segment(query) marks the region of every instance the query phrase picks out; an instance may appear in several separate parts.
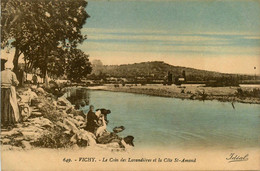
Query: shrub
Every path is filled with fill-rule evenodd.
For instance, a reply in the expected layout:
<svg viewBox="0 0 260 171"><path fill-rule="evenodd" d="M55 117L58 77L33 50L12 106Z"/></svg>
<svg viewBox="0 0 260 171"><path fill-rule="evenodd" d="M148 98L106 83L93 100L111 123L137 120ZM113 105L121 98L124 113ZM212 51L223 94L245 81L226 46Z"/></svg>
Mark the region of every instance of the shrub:
<svg viewBox="0 0 260 171"><path fill-rule="evenodd" d="M260 89L259 88L255 88L252 90L243 90L240 88L238 88L236 94L235 92L236 96L241 97L253 97L260 98Z"/></svg>
<svg viewBox="0 0 260 171"><path fill-rule="evenodd" d="M34 146L46 148L66 148L72 146L73 144L70 140L71 136L67 134L63 133L62 128L61 128L57 126L53 128L51 128L49 129L49 133L44 135L36 140L36 141L32 143Z"/></svg>

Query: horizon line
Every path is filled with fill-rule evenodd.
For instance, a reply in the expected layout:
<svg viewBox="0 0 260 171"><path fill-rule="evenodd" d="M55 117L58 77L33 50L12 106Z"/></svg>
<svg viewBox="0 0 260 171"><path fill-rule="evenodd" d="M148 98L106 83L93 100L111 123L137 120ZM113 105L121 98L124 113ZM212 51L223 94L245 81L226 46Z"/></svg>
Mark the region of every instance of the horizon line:
<svg viewBox="0 0 260 171"><path fill-rule="evenodd" d="M222 72L211 70L202 69L190 67L183 66L170 64L164 61L154 60L155 61L150 61L136 62L132 63L116 64L102 64L102 66L114 66L129 65L144 63L153 62L161 62L175 67L179 67L193 69L204 71L213 72L224 74L240 75L256 76L260 76L260 74L255 74L239 73L234 73ZM100 60L102 62L100 59L92 59L94 60L90 61L91 63L96 60Z"/></svg>

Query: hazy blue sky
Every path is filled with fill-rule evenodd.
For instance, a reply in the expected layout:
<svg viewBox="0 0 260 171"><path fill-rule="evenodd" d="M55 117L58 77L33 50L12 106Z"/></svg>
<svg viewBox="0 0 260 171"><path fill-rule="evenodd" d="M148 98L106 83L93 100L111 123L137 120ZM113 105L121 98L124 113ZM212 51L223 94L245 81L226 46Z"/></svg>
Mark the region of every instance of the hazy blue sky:
<svg viewBox="0 0 260 171"><path fill-rule="evenodd" d="M105 64L121 64L157 60L161 60L174 65L186 66L223 72L242 73L255 73L253 67L257 65L257 71L259 74L260 60L260 1L221 0L223 1L198 0L182 1L179 0L171 1L148 0L144 1L90 1L86 9L90 16L82 31L88 35L88 39L79 47L90 55L90 59L100 59Z"/></svg>

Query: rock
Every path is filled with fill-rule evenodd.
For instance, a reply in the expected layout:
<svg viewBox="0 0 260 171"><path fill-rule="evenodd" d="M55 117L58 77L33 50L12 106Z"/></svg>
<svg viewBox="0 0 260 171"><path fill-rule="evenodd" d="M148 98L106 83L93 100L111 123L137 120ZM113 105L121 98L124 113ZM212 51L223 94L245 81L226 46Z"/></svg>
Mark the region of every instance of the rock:
<svg viewBox="0 0 260 171"><path fill-rule="evenodd" d="M130 135L124 138L123 139L125 143L131 146L134 146L133 142L134 138L134 137Z"/></svg>
<svg viewBox="0 0 260 171"><path fill-rule="evenodd" d="M42 134L35 132L29 132L23 131L22 133L24 137L24 139L29 140L36 140L41 137Z"/></svg>
<svg viewBox="0 0 260 171"><path fill-rule="evenodd" d="M76 144L78 139L77 136L77 134L75 134L70 138L70 142L73 142L71 143Z"/></svg>
<svg viewBox="0 0 260 171"><path fill-rule="evenodd" d="M1 151L13 150L12 149L13 146L11 145L4 145L1 147Z"/></svg>
<svg viewBox="0 0 260 171"><path fill-rule="evenodd" d="M16 141L20 141L24 140L24 139L23 135L22 137L17 137L13 139Z"/></svg>
<svg viewBox="0 0 260 171"><path fill-rule="evenodd" d="M71 131L67 130L62 133L70 135L71 133Z"/></svg>
<svg viewBox="0 0 260 171"><path fill-rule="evenodd" d="M79 134L78 137L80 139L82 139L87 141L89 146L93 146L97 144L96 143L95 137L96 139L95 135L87 131L81 129Z"/></svg>
<svg viewBox="0 0 260 171"><path fill-rule="evenodd" d="M7 137L21 135L20 131L19 133L17 129L13 129L10 131L1 131L1 139L3 137Z"/></svg>
<svg viewBox="0 0 260 171"><path fill-rule="evenodd" d="M12 150L18 151L23 150L22 147L18 146L12 146Z"/></svg>
<svg viewBox="0 0 260 171"><path fill-rule="evenodd" d="M86 116L83 111L79 110L78 109L74 115L78 116L82 116L84 119Z"/></svg>
<svg viewBox="0 0 260 171"><path fill-rule="evenodd" d="M57 105L62 106L66 106L66 103L62 101L58 101L57 104Z"/></svg>
<svg viewBox="0 0 260 171"><path fill-rule="evenodd" d="M32 147L30 143L30 142L23 140L25 141L20 142L22 143L22 147L26 149L31 149Z"/></svg>
<svg viewBox="0 0 260 171"><path fill-rule="evenodd" d="M50 93L46 93L46 97L49 97L53 99L56 97L54 95Z"/></svg>
<svg viewBox="0 0 260 171"><path fill-rule="evenodd" d="M63 123L59 121L55 124L65 129L66 130L70 130L70 128L66 125Z"/></svg>
<svg viewBox="0 0 260 171"><path fill-rule="evenodd" d="M46 127L44 128L49 127L53 127L53 124L49 119L41 117L36 117L38 118L29 119L30 122L36 124L38 124L42 127Z"/></svg>
<svg viewBox="0 0 260 171"><path fill-rule="evenodd" d="M81 116L76 116L75 119L79 121L84 121L85 119Z"/></svg>
<svg viewBox="0 0 260 171"><path fill-rule="evenodd" d="M59 97L61 98L58 98L57 104L61 106L72 106L70 102L64 97Z"/></svg>
<svg viewBox="0 0 260 171"><path fill-rule="evenodd" d="M79 128L85 128L86 126L86 122L82 121L79 121Z"/></svg>
<svg viewBox="0 0 260 171"><path fill-rule="evenodd" d="M31 99L31 105L38 106L36 105L42 102L40 100L36 98L37 99Z"/></svg>
<svg viewBox="0 0 260 171"><path fill-rule="evenodd" d="M117 134L108 132L105 132L103 135L97 138L97 142L101 144L107 144L113 142L120 142L121 140L121 139Z"/></svg>
<svg viewBox="0 0 260 171"><path fill-rule="evenodd" d="M11 140L6 138L2 139L1 140L2 144L9 144Z"/></svg>
<svg viewBox="0 0 260 171"><path fill-rule="evenodd" d="M24 132L34 132L37 130L35 129L39 129L33 125L28 125L30 126L20 128L19 130L21 133Z"/></svg>
<svg viewBox="0 0 260 171"><path fill-rule="evenodd" d="M113 132L116 133L123 132L121 131L125 130L125 127L123 126L119 126L121 127L117 127L113 128Z"/></svg>
<svg viewBox="0 0 260 171"><path fill-rule="evenodd" d="M80 148L79 147L77 144L76 144L74 144L70 147L75 150Z"/></svg>
<svg viewBox="0 0 260 171"><path fill-rule="evenodd" d="M37 85L31 85L31 89L33 90L37 90Z"/></svg>
<svg viewBox="0 0 260 171"><path fill-rule="evenodd" d="M63 122L67 127L68 125L69 130L70 130L74 131L72 132L76 134L80 131L79 130L74 123L67 119L64 119Z"/></svg>
<svg viewBox="0 0 260 171"><path fill-rule="evenodd" d="M40 87L35 90L38 92L44 94L45 92L43 88Z"/></svg>
<svg viewBox="0 0 260 171"><path fill-rule="evenodd" d="M67 109L66 106L59 106L58 104L57 109L61 111L63 110L66 110Z"/></svg>
<svg viewBox="0 0 260 171"><path fill-rule="evenodd" d="M71 112L70 109L68 109L67 113L72 114L75 116L79 116L77 115L84 117L86 116L83 111L79 110L71 109Z"/></svg>
<svg viewBox="0 0 260 171"><path fill-rule="evenodd" d="M61 113L61 114L63 117L67 117L68 115L64 109Z"/></svg>
<svg viewBox="0 0 260 171"><path fill-rule="evenodd" d="M20 96L20 100L19 103L24 103L28 104L29 103L30 104L31 103L31 99L30 95L26 95L22 94L24 95L18 95Z"/></svg>
<svg viewBox="0 0 260 171"><path fill-rule="evenodd" d="M32 112L30 117L40 117L44 115L40 112Z"/></svg>
<svg viewBox="0 0 260 171"><path fill-rule="evenodd" d="M30 122L27 121L29 120L22 122L22 127L26 127L30 125ZM21 127L21 126L20 125L20 127Z"/></svg>
<svg viewBox="0 0 260 171"><path fill-rule="evenodd" d="M38 97L38 95L34 92L31 91L30 97L32 98L30 99L37 99Z"/></svg>
<svg viewBox="0 0 260 171"><path fill-rule="evenodd" d="M79 126L80 125L78 121L79 120L77 120L73 118L69 118L68 116L68 120L69 120L77 126Z"/></svg>
<svg viewBox="0 0 260 171"><path fill-rule="evenodd" d="M110 143L106 144L106 147L109 148L120 148L120 147L119 143L115 142Z"/></svg>
<svg viewBox="0 0 260 171"><path fill-rule="evenodd" d="M2 145L1 147L1 151L15 150L22 150L22 148L21 147L17 147L10 145Z"/></svg>
<svg viewBox="0 0 260 171"><path fill-rule="evenodd" d="M68 114L69 117L73 118L75 116L72 114Z"/></svg>
<svg viewBox="0 0 260 171"><path fill-rule="evenodd" d="M53 105L56 106L57 106L57 101L53 101Z"/></svg>
<svg viewBox="0 0 260 171"><path fill-rule="evenodd" d="M32 112L39 112L39 109L33 106L31 107L30 107Z"/></svg>
<svg viewBox="0 0 260 171"><path fill-rule="evenodd" d="M30 98L31 99L36 99L38 97L36 93L32 91L31 91L30 87L27 91L22 92L22 94Z"/></svg>
<svg viewBox="0 0 260 171"><path fill-rule="evenodd" d="M66 130L71 131L70 127L69 127L65 124L61 122L60 123L62 124L57 124Z"/></svg>
<svg viewBox="0 0 260 171"><path fill-rule="evenodd" d="M121 147L127 150L129 150L133 148L134 146L126 143L123 139L120 144L121 144Z"/></svg>
<svg viewBox="0 0 260 171"><path fill-rule="evenodd" d="M73 110L75 110L71 107L67 109L66 112L68 114L72 113Z"/></svg>
<svg viewBox="0 0 260 171"><path fill-rule="evenodd" d="M23 123L18 123L16 124L17 128L23 127Z"/></svg>
<svg viewBox="0 0 260 171"><path fill-rule="evenodd" d="M43 103L39 103L38 105L37 103L37 108L40 109L44 107L44 104Z"/></svg>
<svg viewBox="0 0 260 171"><path fill-rule="evenodd" d="M42 126L40 124L36 123L33 125L38 128L41 128L42 130Z"/></svg>

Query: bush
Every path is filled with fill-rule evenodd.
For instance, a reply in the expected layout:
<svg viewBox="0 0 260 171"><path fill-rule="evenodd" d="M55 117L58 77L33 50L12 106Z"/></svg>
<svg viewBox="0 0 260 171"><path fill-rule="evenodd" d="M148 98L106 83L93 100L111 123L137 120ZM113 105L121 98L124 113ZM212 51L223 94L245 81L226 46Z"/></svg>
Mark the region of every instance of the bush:
<svg viewBox="0 0 260 171"><path fill-rule="evenodd" d="M67 134L63 133L62 128L61 128L57 126L55 127L50 129L48 134L45 134L41 137L36 140L38 141L33 142L33 145L38 147L49 148L66 148L72 146L73 144L70 140L71 136Z"/></svg>
<svg viewBox="0 0 260 171"><path fill-rule="evenodd" d="M220 77L222 78L217 78L214 80L208 81L206 84L206 86L211 87L219 87L234 86L239 86L239 80L237 78L231 77Z"/></svg>
<svg viewBox="0 0 260 171"><path fill-rule="evenodd" d="M57 97L60 97L65 93L64 88L66 87L66 83L57 83L54 81L50 81L49 83L50 85L47 89L45 86L45 91L54 95Z"/></svg>
<svg viewBox="0 0 260 171"><path fill-rule="evenodd" d="M206 100L208 95L205 91L204 89L201 93L199 90L198 94L202 100Z"/></svg>
<svg viewBox="0 0 260 171"><path fill-rule="evenodd" d="M259 88L255 88L252 90L243 90L240 88L238 88L236 94L235 92L236 96L241 97L253 97L260 98L260 89Z"/></svg>
<svg viewBox="0 0 260 171"><path fill-rule="evenodd" d="M47 97L42 96L38 96L39 100L41 103L42 104L40 108L39 109L41 113L42 113L44 117L52 121L57 121L62 117L62 113L56 110L56 108L53 104L53 100L49 100L45 98Z"/></svg>

